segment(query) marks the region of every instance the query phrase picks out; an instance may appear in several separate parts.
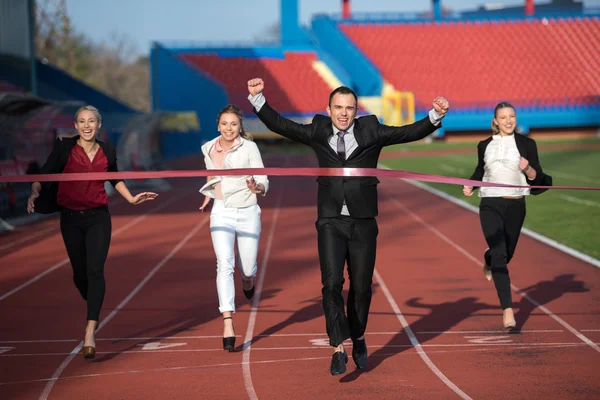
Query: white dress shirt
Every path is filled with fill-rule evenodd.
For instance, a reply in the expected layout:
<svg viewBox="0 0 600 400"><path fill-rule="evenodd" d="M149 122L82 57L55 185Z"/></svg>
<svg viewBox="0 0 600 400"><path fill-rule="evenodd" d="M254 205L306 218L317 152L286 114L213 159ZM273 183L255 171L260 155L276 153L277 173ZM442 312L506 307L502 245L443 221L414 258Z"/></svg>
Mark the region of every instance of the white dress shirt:
<svg viewBox="0 0 600 400"><path fill-rule="evenodd" d="M525 174L520 170L519 165L521 156L516 145L514 134L507 136L502 136L496 133L486 148L484 158L484 172L483 181L497 183L524 186L528 186ZM481 187L479 191L479 197L516 197L530 194L530 188Z"/></svg>
<svg viewBox="0 0 600 400"><path fill-rule="evenodd" d="M354 124L354 123L347 129L346 133L343 137L346 151L346 160L350 157L353 152L357 149L358 145L353 132ZM260 111L261 107L265 104L266 100L263 94L260 93L255 96L249 94L248 99L252 105L253 105L257 112ZM337 153L338 130L332 123L333 132L328 141L331 148ZM429 118L433 125L437 126L443 117L440 117L433 108L429 112ZM351 216L347 208L345 200L344 201L341 213L342 215Z"/></svg>

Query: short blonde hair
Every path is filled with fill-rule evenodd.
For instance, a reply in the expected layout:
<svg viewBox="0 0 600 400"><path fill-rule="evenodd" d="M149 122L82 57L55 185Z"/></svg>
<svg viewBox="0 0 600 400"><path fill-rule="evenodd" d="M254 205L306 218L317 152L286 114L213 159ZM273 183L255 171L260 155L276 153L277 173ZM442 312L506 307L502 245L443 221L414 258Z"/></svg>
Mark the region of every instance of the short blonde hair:
<svg viewBox="0 0 600 400"><path fill-rule="evenodd" d="M96 107L90 105L86 105L81 107L80 107L75 114L75 122L77 122L78 115L83 111L90 111L94 113L99 123L101 123L102 118L101 115Z"/></svg>

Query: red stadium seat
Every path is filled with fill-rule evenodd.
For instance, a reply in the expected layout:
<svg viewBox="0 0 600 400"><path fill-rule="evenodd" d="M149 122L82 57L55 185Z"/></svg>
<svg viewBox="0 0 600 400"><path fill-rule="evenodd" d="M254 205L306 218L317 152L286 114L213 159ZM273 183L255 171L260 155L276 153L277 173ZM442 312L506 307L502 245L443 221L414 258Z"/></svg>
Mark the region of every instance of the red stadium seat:
<svg viewBox="0 0 600 400"><path fill-rule="evenodd" d="M539 99L538 104L584 104L588 101L598 101L600 84L600 18L590 18L534 20L498 21L479 21L414 24L404 23L380 25L372 24L340 24L340 28L380 70L384 78L399 90L408 90L414 92L418 106L427 107L435 96L441 94L447 96L455 107L466 107L471 104L518 99L523 99L523 105L531 104L525 99Z"/></svg>

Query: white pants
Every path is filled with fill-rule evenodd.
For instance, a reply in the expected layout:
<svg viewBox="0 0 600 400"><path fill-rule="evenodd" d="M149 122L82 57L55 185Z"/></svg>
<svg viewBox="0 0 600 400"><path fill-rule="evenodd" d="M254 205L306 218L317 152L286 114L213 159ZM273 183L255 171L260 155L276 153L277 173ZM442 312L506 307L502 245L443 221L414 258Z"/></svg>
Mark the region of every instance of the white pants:
<svg viewBox="0 0 600 400"><path fill-rule="evenodd" d="M215 199L210 218L210 228L213 245L217 260L217 276L216 280L219 303L219 309L221 313L229 311L235 312L235 291L234 278L235 260L234 245L237 244L237 258L243 280L248 280L255 277L257 272L257 259L258 247L261 230L261 210L258 204L244 208L226 208L221 200Z"/></svg>

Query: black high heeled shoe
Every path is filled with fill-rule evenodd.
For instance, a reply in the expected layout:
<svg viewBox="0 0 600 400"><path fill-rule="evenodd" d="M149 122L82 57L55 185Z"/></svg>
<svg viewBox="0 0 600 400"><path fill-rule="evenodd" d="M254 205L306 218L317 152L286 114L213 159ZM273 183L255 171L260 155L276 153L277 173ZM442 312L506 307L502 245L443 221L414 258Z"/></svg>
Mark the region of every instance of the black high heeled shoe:
<svg viewBox="0 0 600 400"><path fill-rule="evenodd" d="M236 337L234 336L230 337L223 337L223 349L228 351L231 352L233 351L235 347L235 343ZM232 317L224 317L224 320L228 319L232 319Z"/></svg>
<svg viewBox="0 0 600 400"><path fill-rule="evenodd" d="M252 288L247 290L243 288L243 283L245 282L242 282L242 286L245 297L249 300L252 299L253 296L255 291L255 286L254 281Z"/></svg>

